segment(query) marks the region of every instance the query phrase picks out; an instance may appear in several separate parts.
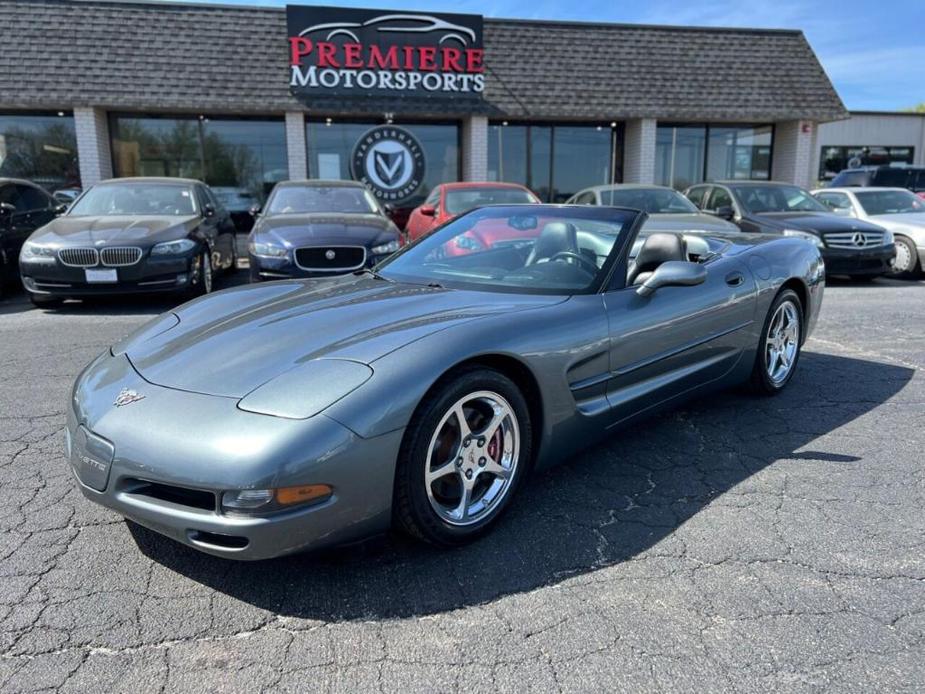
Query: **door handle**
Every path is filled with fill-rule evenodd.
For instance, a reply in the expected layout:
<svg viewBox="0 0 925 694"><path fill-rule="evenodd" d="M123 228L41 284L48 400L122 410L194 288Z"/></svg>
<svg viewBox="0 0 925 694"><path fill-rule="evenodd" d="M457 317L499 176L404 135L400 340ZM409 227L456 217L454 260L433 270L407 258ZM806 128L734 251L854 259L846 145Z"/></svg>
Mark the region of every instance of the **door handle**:
<svg viewBox="0 0 925 694"><path fill-rule="evenodd" d="M744 282L745 278L741 272L736 271L730 273L725 277L725 281L727 285L735 287L740 285Z"/></svg>

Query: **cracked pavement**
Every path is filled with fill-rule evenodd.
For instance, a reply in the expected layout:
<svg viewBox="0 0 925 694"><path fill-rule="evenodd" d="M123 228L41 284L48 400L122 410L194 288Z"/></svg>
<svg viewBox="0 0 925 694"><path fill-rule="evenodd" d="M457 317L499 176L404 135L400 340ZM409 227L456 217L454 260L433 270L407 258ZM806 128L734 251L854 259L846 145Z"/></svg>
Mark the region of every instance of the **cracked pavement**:
<svg viewBox="0 0 925 694"><path fill-rule="evenodd" d="M35 310L21 293L0 299L0 691L60 690L69 692L362 691L651 691L920 691L925 689L925 314L925 284L882 280L868 284L830 283L820 324L785 395L760 400L734 392L711 396L650 420L531 480L495 533L466 549L442 552L399 537L377 538L358 546L259 564L232 563L198 553L143 529L126 525L117 515L83 500L62 455L65 401L75 374L95 355L171 303L143 300L70 305L60 312Z"/></svg>

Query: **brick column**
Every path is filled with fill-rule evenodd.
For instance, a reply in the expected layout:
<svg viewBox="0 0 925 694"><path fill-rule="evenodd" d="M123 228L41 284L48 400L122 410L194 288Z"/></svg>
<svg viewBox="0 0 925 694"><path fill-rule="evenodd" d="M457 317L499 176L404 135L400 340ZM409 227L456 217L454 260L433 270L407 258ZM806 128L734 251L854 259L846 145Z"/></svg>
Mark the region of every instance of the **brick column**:
<svg viewBox="0 0 925 694"><path fill-rule="evenodd" d="M488 174L488 119L484 116L470 116L463 121L462 131L463 181L486 181Z"/></svg>
<svg viewBox="0 0 925 694"><path fill-rule="evenodd" d="M99 108L87 107L79 107L73 109L75 131L79 166L81 178L81 185L85 189L101 181L113 177L112 157L106 112Z"/></svg>
<svg viewBox="0 0 925 694"><path fill-rule="evenodd" d="M306 130L303 112L286 112L285 119L289 180L303 180L308 178L308 166L307 153Z"/></svg>
<svg viewBox="0 0 925 694"><path fill-rule="evenodd" d="M812 121L797 120L775 123L772 159L772 179L795 184L809 189L815 181L816 173L812 172L813 152L816 139L816 124Z"/></svg>
<svg viewBox="0 0 925 694"><path fill-rule="evenodd" d="M653 119L633 119L626 121L625 130L624 157L624 173L623 182L631 183L653 184L655 177L655 149L657 121Z"/></svg>

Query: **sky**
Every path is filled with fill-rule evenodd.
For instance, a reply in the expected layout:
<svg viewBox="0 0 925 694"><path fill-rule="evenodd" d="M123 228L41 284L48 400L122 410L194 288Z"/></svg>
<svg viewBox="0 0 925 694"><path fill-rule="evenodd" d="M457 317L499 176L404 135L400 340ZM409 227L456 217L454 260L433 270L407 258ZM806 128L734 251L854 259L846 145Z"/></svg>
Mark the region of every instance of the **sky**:
<svg viewBox="0 0 925 694"><path fill-rule="evenodd" d="M802 29L849 110L903 110L925 101L925 75L921 69L925 60L925 0L583 0L579 3L559 0L387 0L333 0L329 2L293 4L316 4L419 11L475 13L489 17L574 20L581 21L708 26ZM286 0L214 0L226 4L284 6Z"/></svg>

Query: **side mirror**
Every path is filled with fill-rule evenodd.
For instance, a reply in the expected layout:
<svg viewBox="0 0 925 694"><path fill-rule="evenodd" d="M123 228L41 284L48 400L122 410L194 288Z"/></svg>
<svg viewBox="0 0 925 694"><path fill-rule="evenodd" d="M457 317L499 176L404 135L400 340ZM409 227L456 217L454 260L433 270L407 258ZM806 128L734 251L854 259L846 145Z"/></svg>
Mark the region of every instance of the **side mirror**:
<svg viewBox="0 0 925 694"><path fill-rule="evenodd" d="M383 206L383 210L387 213L385 214L391 215L395 210L395 206L391 203L385 203Z"/></svg>
<svg viewBox="0 0 925 694"><path fill-rule="evenodd" d="M61 203L55 206L54 211L55 215L61 215L65 213L70 205L63 203Z"/></svg>
<svg viewBox="0 0 925 694"><path fill-rule="evenodd" d="M431 205L423 205L420 209L420 213L425 216L429 216L431 217L435 216L436 212L435 206Z"/></svg>
<svg viewBox="0 0 925 694"><path fill-rule="evenodd" d="M0 202L0 217L4 217L12 215L16 208L12 204L4 202Z"/></svg>
<svg viewBox="0 0 925 694"><path fill-rule="evenodd" d="M718 217L725 220L732 220L735 216L735 212L732 206L721 206L715 210L713 214Z"/></svg>
<svg viewBox="0 0 925 694"><path fill-rule="evenodd" d="M203 216L207 218L214 217L216 213L215 208L210 204L205 204L203 207Z"/></svg>
<svg viewBox="0 0 925 694"><path fill-rule="evenodd" d="M640 297L647 297L653 294L657 289L667 286L692 286L701 284L706 280L707 274L706 268L700 264L687 261L667 261L659 265L649 278L644 281L635 291Z"/></svg>
<svg viewBox="0 0 925 694"><path fill-rule="evenodd" d="M256 205L251 206L248 211L251 216L255 217L259 215L261 211L261 206L258 204L254 204Z"/></svg>

